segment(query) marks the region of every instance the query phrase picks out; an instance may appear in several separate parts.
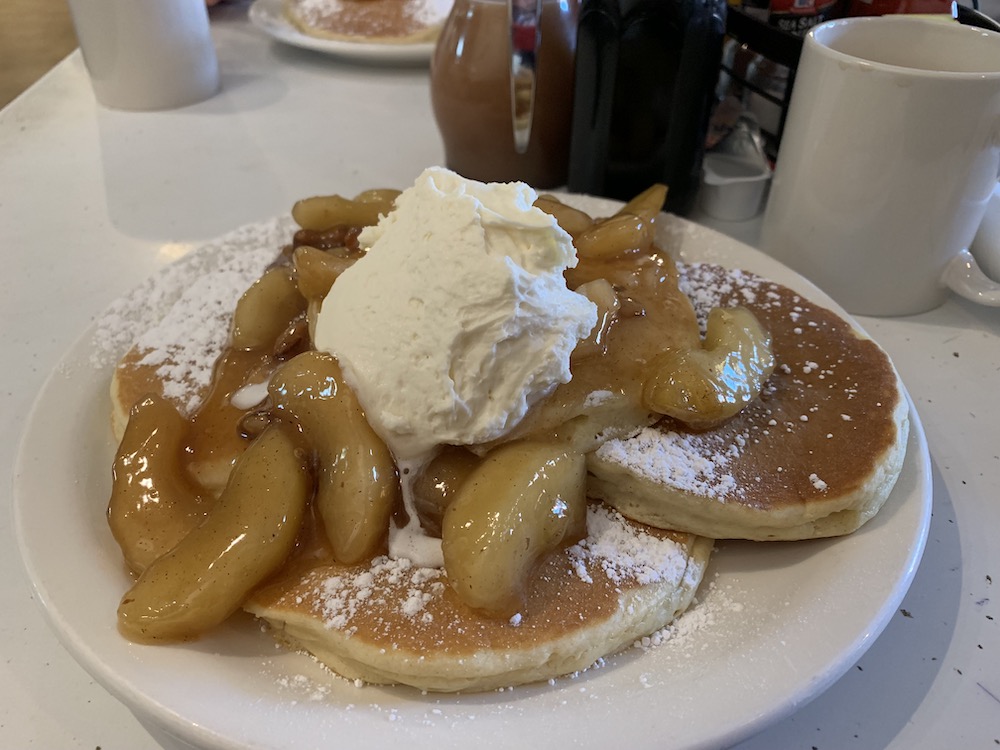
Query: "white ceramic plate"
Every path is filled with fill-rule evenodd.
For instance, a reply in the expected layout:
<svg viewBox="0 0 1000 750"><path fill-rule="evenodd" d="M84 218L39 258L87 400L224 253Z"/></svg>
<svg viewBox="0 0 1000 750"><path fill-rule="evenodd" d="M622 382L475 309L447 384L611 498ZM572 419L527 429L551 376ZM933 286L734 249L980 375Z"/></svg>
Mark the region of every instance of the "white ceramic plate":
<svg viewBox="0 0 1000 750"><path fill-rule="evenodd" d="M435 46L434 42L425 42L409 44L385 44L334 40L315 37L303 33L287 20L282 11L282 0L255 0L248 10L249 19L255 26L273 38L286 44L329 54L334 56L355 59L361 61L389 63L421 63L429 61Z"/></svg>
<svg viewBox="0 0 1000 750"><path fill-rule="evenodd" d="M730 744L793 712L837 680L875 640L900 604L922 554L931 510L931 477L925 436L911 402L909 444L901 477L880 514L857 533L841 539L775 544L720 543L696 607L679 620L674 637L651 649L634 648L576 676L545 684L468 696L423 695L410 689L358 686L327 674L307 657L283 651L247 617L241 616L197 643L140 647L115 632L115 607L130 582L104 519L113 451L107 391L110 368L93 365L95 341L92 329L69 351L44 388L28 422L15 471L15 525L27 570L56 633L83 666L155 731L204 748L405 747L409 750L500 746L555 747L705 748ZM832 301L796 274L754 250L699 226L678 220L671 235L684 261L704 260L755 271L833 308ZM254 242L255 232L243 232L241 241Z"/></svg>

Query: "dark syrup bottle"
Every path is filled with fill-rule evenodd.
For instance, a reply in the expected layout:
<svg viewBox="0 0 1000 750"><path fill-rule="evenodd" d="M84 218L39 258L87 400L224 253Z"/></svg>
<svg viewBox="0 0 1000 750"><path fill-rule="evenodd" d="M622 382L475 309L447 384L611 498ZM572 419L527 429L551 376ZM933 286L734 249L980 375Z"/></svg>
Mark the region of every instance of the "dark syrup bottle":
<svg viewBox="0 0 1000 750"><path fill-rule="evenodd" d="M692 209L698 188L705 137L721 60L726 8L725 0L583 0L578 25L573 116L568 187L573 191L627 200L657 181L670 186L665 209L684 216Z"/></svg>

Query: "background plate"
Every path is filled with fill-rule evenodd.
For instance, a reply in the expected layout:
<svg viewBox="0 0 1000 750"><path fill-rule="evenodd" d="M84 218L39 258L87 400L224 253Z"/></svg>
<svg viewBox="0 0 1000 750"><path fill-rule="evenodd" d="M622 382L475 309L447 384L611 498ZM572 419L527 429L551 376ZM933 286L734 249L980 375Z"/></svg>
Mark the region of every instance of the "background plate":
<svg viewBox="0 0 1000 750"><path fill-rule="evenodd" d="M282 0L256 0L249 8L249 20L257 27L278 41L298 47L361 61L388 63L428 63L435 47L435 42L425 42L410 44L385 44L332 40L311 36L303 33L287 20L282 11Z"/></svg>
<svg viewBox="0 0 1000 750"><path fill-rule="evenodd" d="M307 657L282 650L247 617L241 615L198 642L154 647L131 644L115 631L115 607L130 581L104 519L114 447L109 424L109 367L96 365L93 327L76 343L47 382L28 421L14 473L15 528L28 573L56 633L81 664L155 732L204 748L405 747L409 750L500 746L561 747L704 748L730 744L793 712L840 677L872 643L895 612L913 576L925 543L931 507L930 464L922 426L911 402L909 444L900 480L879 515L855 534L840 539L765 544L720 542L695 606L678 621L669 640L650 649L633 648L583 673L544 684L465 696L422 694L411 689L355 685L330 675ZM678 218L660 228L668 245L685 261L704 260L758 272L838 311L835 303L806 281L769 258L722 235ZM573 200L591 212L616 205L593 199ZM238 235L249 245L263 241L251 228Z"/></svg>

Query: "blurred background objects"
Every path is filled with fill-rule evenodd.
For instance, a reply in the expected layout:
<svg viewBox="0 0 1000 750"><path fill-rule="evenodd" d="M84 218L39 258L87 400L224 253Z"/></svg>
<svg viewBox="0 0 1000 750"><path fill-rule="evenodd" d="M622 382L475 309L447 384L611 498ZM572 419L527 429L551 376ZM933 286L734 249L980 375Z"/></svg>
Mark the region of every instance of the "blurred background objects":
<svg viewBox="0 0 1000 750"><path fill-rule="evenodd" d="M78 46L65 0L4 0L0 5L0 107L5 106Z"/></svg>

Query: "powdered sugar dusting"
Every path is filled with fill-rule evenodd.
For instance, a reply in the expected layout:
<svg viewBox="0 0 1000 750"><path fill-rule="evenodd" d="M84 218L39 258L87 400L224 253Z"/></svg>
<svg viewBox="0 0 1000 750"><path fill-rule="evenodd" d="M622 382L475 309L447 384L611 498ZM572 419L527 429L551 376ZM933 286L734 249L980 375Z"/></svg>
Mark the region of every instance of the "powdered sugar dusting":
<svg viewBox="0 0 1000 750"><path fill-rule="evenodd" d="M453 4L452 0L421 0L414 4L411 10L411 17L420 24L429 26L436 24L443 23L450 11Z"/></svg>
<svg viewBox="0 0 1000 750"><path fill-rule="evenodd" d="M631 579L644 585L666 581L682 582L689 559L686 550L669 538L658 538L626 524L618 512L603 506L593 506L588 509L587 525L588 537L569 549L569 557L576 573L585 583L593 582L586 568L586 561L596 562L612 582L619 585Z"/></svg>
<svg viewBox="0 0 1000 750"><path fill-rule="evenodd" d="M646 651L668 644L678 652L683 651L689 655L699 653L698 643L707 648L707 642L703 639L699 641L698 636L706 631L719 627L724 617L744 614L745 607L743 603L733 598L730 592L731 587L720 586L717 581L711 581L704 584L700 593L686 612L663 628L638 640L633 644L634 648Z"/></svg>
<svg viewBox="0 0 1000 750"><path fill-rule="evenodd" d="M822 491L826 490L828 487L827 483L823 480L815 473L810 473L809 479L812 484L817 490Z"/></svg>
<svg viewBox="0 0 1000 750"><path fill-rule="evenodd" d="M718 274L719 267L711 264L697 263L679 265L679 288L691 301L704 336L708 315L712 308L719 306L723 299L732 299L731 306L742 304L759 308L780 308L782 303L778 285L749 272L738 269L727 270L722 278Z"/></svg>
<svg viewBox="0 0 1000 750"><path fill-rule="evenodd" d="M144 364L156 366L158 376L163 380L164 394L190 411L197 406L198 392L209 383L214 363L226 344L232 313L239 298L277 256L281 247L291 236L294 226L289 218L281 218L244 227L206 244L165 269L110 305L98 320L94 336L95 347L90 360L95 367L104 368L114 364L135 344L141 351Z"/></svg>
<svg viewBox="0 0 1000 750"><path fill-rule="evenodd" d="M317 682L302 674L295 675L281 675L277 678L276 683L280 688L304 695L307 700L312 701L322 701L329 697L331 691L329 685Z"/></svg>
<svg viewBox="0 0 1000 750"><path fill-rule="evenodd" d="M363 608L373 602L373 597L381 597L391 587L402 585L407 588L407 593L398 604L399 612L409 618L428 622L431 615L425 611L426 604L433 596L441 594L444 590L443 571L415 566L406 558L394 559L382 555L373 560L370 568L351 574L331 576L324 580L319 590L321 597L320 609L326 628L341 630L349 635L356 631L351 622ZM382 597L376 602L381 605L391 604Z"/></svg>
<svg viewBox="0 0 1000 750"><path fill-rule="evenodd" d="M712 434L684 434L652 428L646 428L629 440L610 440L597 450L596 457L622 466L639 476L697 494L722 500L741 491L736 479L728 469L740 456L739 446L736 442L716 446Z"/></svg>
<svg viewBox="0 0 1000 750"><path fill-rule="evenodd" d="M311 26L337 32L358 32L363 30L372 36L403 36L424 27L432 27L443 23L451 9L454 0L381 0L385 3L400 6L400 14L404 22L399 25L392 23L393 16L371 0L296 0L294 8L301 21ZM358 19L367 19L367 24L359 27ZM343 20L346 27L335 22L339 19Z"/></svg>

